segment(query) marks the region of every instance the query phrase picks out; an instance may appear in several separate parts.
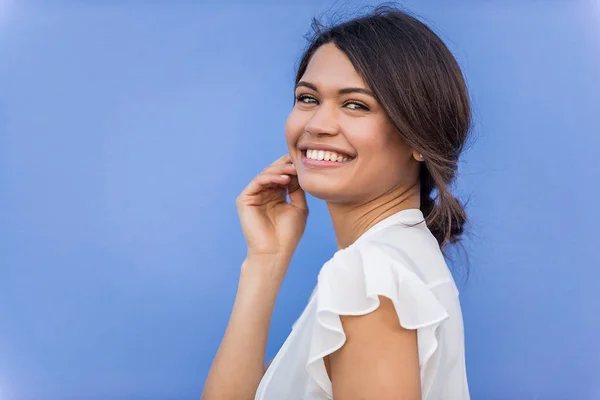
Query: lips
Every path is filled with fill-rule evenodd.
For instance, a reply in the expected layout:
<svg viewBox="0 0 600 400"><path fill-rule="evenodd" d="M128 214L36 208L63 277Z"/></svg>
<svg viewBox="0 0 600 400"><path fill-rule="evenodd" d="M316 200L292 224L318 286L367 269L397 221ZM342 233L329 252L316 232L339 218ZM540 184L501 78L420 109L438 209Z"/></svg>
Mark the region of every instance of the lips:
<svg viewBox="0 0 600 400"><path fill-rule="evenodd" d="M299 150L300 150L307 156L312 155L314 156L310 158L323 160L328 153L330 158L335 155L336 160L340 156L349 160L356 157L352 153L341 148L335 146L313 143L306 143L298 146ZM322 153L322 158L320 158Z"/></svg>
<svg viewBox="0 0 600 400"><path fill-rule="evenodd" d="M307 149L305 153L305 157L309 159L322 161L341 162L347 161L351 158L344 155L336 152L319 150Z"/></svg>

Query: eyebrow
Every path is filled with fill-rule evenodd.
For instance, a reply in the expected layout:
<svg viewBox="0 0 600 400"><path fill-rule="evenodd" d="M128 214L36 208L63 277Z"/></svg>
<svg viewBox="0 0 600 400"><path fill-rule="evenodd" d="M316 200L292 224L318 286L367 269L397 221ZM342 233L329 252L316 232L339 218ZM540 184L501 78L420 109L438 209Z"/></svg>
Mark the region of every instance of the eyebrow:
<svg viewBox="0 0 600 400"><path fill-rule="evenodd" d="M369 90L364 88L356 87L347 87L349 88L344 88L339 90L338 93L340 95L352 93L360 93L368 95L374 98L375 98L375 95ZM313 84L305 81L301 81L296 85L296 89L299 87L306 87L315 91L318 92L318 91L317 87Z"/></svg>

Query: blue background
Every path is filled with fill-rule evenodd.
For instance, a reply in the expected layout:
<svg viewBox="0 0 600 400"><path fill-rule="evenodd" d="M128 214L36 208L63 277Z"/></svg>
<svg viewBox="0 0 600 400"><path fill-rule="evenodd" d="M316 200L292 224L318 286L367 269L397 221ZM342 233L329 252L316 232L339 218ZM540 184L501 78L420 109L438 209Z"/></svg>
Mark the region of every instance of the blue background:
<svg viewBox="0 0 600 400"><path fill-rule="evenodd" d="M167 2L151 1L37 2L0 0L0 399L197 399L228 319L236 291L239 268L246 251L235 211L235 196L257 172L285 152L283 125L292 104L294 69L303 48L311 17L328 10L354 10L357 2ZM468 371L473 399L600 399L600 301L599 210L600 186L600 1L477 1L445 2L404 2L439 32L462 64L472 93L475 119L473 146L465 153L456 192L468 199L471 223L465 243L471 266L471 279L464 283L465 257L455 258L466 329ZM278 299L269 339L268 358L273 357L307 300L320 267L335 250L335 241L325 205L310 197L311 216L304 236Z"/></svg>

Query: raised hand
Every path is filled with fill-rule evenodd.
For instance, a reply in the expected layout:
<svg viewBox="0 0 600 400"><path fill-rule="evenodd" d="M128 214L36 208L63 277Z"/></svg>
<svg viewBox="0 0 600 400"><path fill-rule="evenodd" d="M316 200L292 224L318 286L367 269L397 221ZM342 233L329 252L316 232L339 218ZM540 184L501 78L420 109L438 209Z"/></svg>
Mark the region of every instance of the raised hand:
<svg viewBox="0 0 600 400"><path fill-rule="evenodd" d="M289 262L304 232L308 211L305 194L299 185L295 167L292 163L290 156L286 154L265 169L251 181L238 197L236 202L242 230L247 242L248 250L248 258L270 256Z"/></svg>

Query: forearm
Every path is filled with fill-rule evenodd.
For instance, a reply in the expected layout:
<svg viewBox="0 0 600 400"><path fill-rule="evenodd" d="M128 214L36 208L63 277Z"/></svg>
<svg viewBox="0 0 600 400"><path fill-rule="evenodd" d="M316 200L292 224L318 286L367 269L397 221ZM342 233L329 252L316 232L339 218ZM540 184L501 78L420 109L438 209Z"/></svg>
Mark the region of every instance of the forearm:
<svg viewBox="0 0 600 400"><path fill-rule="evenodd" d="M208 375L203 392L202 400L240 400L253 399L258 385L264 373L266 345L270 323L277 294L281 284L282 277L278 271L282 270L275 260L246 260L242 266L241 275L235 302L227 328Z"/></svg>

